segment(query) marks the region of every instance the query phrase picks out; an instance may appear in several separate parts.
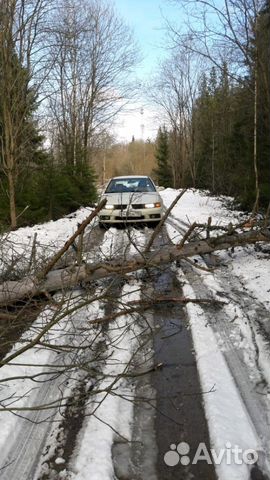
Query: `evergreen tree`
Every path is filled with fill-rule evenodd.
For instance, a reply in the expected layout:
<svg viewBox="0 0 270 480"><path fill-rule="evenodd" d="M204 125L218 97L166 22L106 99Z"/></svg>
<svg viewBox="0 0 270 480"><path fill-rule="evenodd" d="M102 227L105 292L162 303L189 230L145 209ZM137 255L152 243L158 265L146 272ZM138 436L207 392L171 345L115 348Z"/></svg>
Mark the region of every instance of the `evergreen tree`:
<svg viewBox="0 0 270 480"><path fill-rule="evenodd" d="M168 134L167 130L165 126L159 129L156 142L156 148L155 157L157 161L157 167L153 173L157 180L158 184L167 187L171 187L173 184L172 172L170 164L170 156L169 147Z"/></svg>
<svg viewBox="0 0 270 480"><path fill-rule="evenodd" d="M254 106L254 77L253 72L238 84L230 80L226 63L225 62L218 78L212 68L208 77L203 76L198 97L193 110L192 117L193 126L195 133L195 159L197 171L196 182L196 187L206 188L214 193L232 195L236 197L245 208L252 209L255 199L253 154ZM260 62L258 68L258 109L257 120L259 184L261 201L261 206L267 206L270 199L270 184L269 159L270 155L269 134L269 110L268 101L270 89L265 75L260 74ZM260 43L258 34L257 45L259 53L264 59L261 66L269 64L269 49L270 41L265 42L266 29L262 28L263 36ZM262 24L261 17L258 26Z"/></svg>
<svg viewBox="0 0 270 480"><path fill-rule="evenodd" d="M36 167L47 156L42 146L43 138L40 134L36 123L34 119L34 113L37 106L36 97L32 89L29 85L29 74L26 68L21 65L14 49L10 52L8 63L5 62L6 48L6 44L0 45L0 62L3 68L0 68L0 176L1 183L0 196L0 221L8 223L10 217L12 226L15 227L17 222L16 218L26 206L23 198L25 194L25 179L29 179Z"/></svg>
<svg viewBox="0 0 270 480"><path fill-rule="evenodd" d="M95 175L92 168L82 159L83 155L77 150L78 163L74 166L57 160L44 149L44 137L40 133L35 114L37 107L37 99L30 85L28 71L20 63L15 50L10 59L9 72L14 80L8 85L6 81L5 68L0 69L0 195L0 224L8 225L10 221L10 199L9 176L12 172L14 192L16 222L12 227L57 218L76 209L82 205L86 205L93 202L96 198ZM6 157L12 153L13 168L11 173ZM7 115L10 122L10 129L6 123ZM8 150L12 142L12 151Z"/></svg>
<svg viewBox="0 0 270 480"><path fill-rule="evenodd" d="M206 75L203 75L199 90L199 94L194 106L192 114L192 119L195 139L194 144L194 155L197 173L196 176L196 188L211 188L211 165L209 160L211 157L212 121L211 120L212 116L211 109L211 97L209 89L209 81Z"/></svg>
<svg viewBox="0 0 270 480"><path fill-rule="evenodd" d="M16 53L13 57L13 71L15 79L20 79L20 84L14 83L12 92L13 96L7 99L3 99L4 92L0 88L0 143L1 147L0 160L0 224L9 225L10 211L10 201L8 179L5 160L6 136L7 135L4 123L3 107L4 101L8 103L8 107L12 115L12 124L16 130L16 135L11 136L14 146L14 166L13 175L16 206L17 226L24 225L51 219L55 219L95 200L97 195L95 183L95 175L92 168L83 162L78 161L77 166L71 166L63 162L56 161L44 148L44 137L40 134L37 122L34 117L37 106L37 99L29 85L27 70L20 65ZM0 72L0 85L5 81ZM13 106L14 98L18 104Z"/></svg>

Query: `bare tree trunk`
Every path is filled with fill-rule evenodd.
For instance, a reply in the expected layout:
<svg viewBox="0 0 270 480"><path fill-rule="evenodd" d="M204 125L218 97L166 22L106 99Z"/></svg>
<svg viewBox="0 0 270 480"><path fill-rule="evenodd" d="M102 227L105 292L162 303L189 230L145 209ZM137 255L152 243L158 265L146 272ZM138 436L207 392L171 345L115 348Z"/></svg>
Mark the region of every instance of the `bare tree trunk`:
<svg viewBox="0 0 270 480"><path fill-rule="evenodd" d="M16 136L14 130L14 123L12 119L10 110L11 108L9 96L11 95L12 91L11 92L7 86L7 90L4 92L6 98L3 98L2 108L3 114L3 122L1 144L2 142L2 169L7 178L8 184L9 211L11 227L12 229L16 228L17 224L16 211L16 192L15 188L16 180L16 165L15 152Z"/></svg>
<svg viewBox="0 0 270 480"><path fill-rule="evenodd" d="M9 195L9 200L10 216L11 228L14 229L17 227L16 205L15 186L14 175L12 169L9 168L7 174L8 179Z"/></svg>
<svg viewBox="0 0 270 480"><path fill-rule="evenodd" d="M257 160L257 105L258 97L257 99L258 87L257 62L256 61L254 76L255 76L254 83L254 114L253 137L253 142L254 140L253 151L254 170L255 178L255 189L256 195L253 210L252 214L256 214L258 212L259 202L260 193L259 184L258 163Z"/></svg>
<svg viewBox="0 0 270 480"><path fill-rule="evenodd" d="M212 192L215 192L215 139L214 126L214 122L212 117L212 147L211 164L212 182Z"/></svg>
<svg viewBox="0 0 270 480"><path fill-rule="evenodd" d="M0 305L6 305L44 293L53 292L68 289L83 282L89 282L108 277L118 275L122 275L145 268L149 268L167 264L174 261L183 259L198 255L208 254L216 251L249 244L253 244L259 241L270 242L270 233L268 229L258 231L253 230L239 234L227 234L204 240L194 241L176 246L166 246L159 250L153 251L145 255L144 253L125 258L121 257L111 261L106 261L95 264L85 264L78 266L73 265L67 268L51 271L47 269L48 273L45 279L41 279L36 276L32 276L26 277L19 281L8 281L0 285Z"/></svg>

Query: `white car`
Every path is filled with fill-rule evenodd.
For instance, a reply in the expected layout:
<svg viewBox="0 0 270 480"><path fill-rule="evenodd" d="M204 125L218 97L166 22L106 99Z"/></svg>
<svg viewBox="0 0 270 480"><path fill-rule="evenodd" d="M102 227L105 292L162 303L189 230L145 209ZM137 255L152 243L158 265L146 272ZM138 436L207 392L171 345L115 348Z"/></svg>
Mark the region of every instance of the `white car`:
<svg viewBox="0 0 270 480"><path fill-rule="evenodd" d="M163 203L155 185L149 176L119 176L111 179L108 183L101 197L101 201L106 198L107 202L104 208L99 213L99 223L101 227L104 227L119 223L142 223L156 226L162 217L163 211Z"/></svg>

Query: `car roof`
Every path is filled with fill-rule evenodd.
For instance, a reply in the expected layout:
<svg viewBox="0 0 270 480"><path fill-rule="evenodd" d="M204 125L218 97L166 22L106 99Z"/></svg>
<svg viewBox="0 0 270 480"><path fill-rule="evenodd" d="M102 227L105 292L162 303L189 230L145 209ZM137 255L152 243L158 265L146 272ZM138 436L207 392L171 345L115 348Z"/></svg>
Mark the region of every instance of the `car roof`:
<svg viewBox="0 0 270 480"><path fill-rule="evenodd" d="M134 178L149 178L148 176L144 175L127 175L123 176L120 176L112 177L111 180L114 179L119 179Z"/></svg>

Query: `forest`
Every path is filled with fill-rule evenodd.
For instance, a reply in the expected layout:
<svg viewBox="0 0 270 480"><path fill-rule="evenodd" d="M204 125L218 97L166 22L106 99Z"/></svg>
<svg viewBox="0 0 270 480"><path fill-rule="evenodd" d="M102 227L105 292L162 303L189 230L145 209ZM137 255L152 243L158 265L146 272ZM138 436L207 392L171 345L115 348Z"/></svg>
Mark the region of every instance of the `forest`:
<svg viewBox="0 0 270 480"><path fill-rule="evenodd" d="M240 480L270 480L270 377L269 255L270 251L270 0L113 0L29 0L0 0L0 452L0 480L64 480L161 479ZM159 187L158 192L132 191L99 196L109 178L115 175L151 175ZM159 61L152 50L153 72L139 76L144 48L142 31L153 44L155 32L151 16L162 19L164 38ZM137 116L138 127L136 135L129 126L125 139L119 135L121 120ZM107 207L107 212L119 212L108 226L101 212ZM153 115L149 131L143 121L150 109ZM138 19L148 18L141 31L134 18L140 9Z"/></svg>
<svg viewBox="0 0 270 480"><path fill-rule="evenodd" d="M166 23L168 54L143 86L135 80L134 70L140 61L139 47L130 28L121 18L113 5L104 1L2 0L0 6L1 25L0 54L0 226L5 229L61 217L83 205L90 205L97 200L97 187L114 174L150 174L161 186L178 188L195 187L234 197L243 208L257 212L268 207L270 199L270 7L269 0L225 0L173 1L186 10L187 18L195 20L184 25ZM119 112L141 94L156 110L158 121L156 139L134 139L131 134L130 143L121 144L113 134L113 126Z"/></svg>
<svg viewBox="0 0 270 480"><path fill-rule="evenodd" d="M187 5L189 16L196 20L186 33L182 33L169 26L174 49L170 57L163 64L153 89L152 99L164 111L166 121L159 131L157 142L162 155L158 155L158 170L161 181L163 168L167 171L168 182L176 187L189 187L204 188L215 194L231 195L239 201L242 207L256 211L260 208L267 208L270 200L270 174L269 170L270 148L270 2L254 2L233 0L221 2L208 1L188 2L179 2Z"/></svg>

